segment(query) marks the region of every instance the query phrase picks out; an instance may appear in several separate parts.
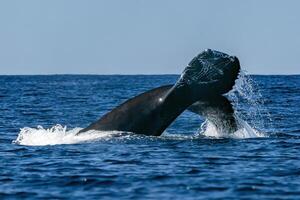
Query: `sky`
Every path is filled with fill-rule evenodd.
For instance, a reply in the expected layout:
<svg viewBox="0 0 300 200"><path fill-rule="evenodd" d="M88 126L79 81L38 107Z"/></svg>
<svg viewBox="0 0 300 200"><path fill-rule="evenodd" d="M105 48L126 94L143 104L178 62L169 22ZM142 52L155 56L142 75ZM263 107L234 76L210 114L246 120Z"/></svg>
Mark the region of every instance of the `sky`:
<svg viewBox="0 0 300 200"><path fill-rule="evenodd" d="M300 54L300 0L250 0L246 1L236 0L42 0L0 0L0 74L4 75L11 74L180 74L191 59L206 48L214 49L236 56L240 59L242 69L251 74L300 74L300 66L299 62Z"/></svg>

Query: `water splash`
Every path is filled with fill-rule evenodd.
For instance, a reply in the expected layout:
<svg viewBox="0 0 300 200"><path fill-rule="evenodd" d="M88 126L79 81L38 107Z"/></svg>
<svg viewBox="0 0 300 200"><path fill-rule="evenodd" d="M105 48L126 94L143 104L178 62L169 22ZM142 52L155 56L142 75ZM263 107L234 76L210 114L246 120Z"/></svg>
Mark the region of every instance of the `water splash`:
<svg viewBox="0 0 300 200"><path fill-rule="evenodd" d="M232 133L223 132L217 129L217 127L211 122L207 120L201 125L201 130L199 134L200 135L210 138L216 138L216 139L220 138L224 138L243 139L253 138L268 137L263 133L258 131L251 127L247 122L236 116L237 125L238 127L237 131L236 131Z"/></svg>
<svg viewBox="0 0 300 200"><path fill-rule="evenodd" d="M41 125L36 128L23 127L17 137L13 142L14 143L19 145L34 146L56 145L63 144L73 144L104 139L109 139L113 137L117 136L122 133L118 131L97 131L93 130L89 131L84 134L76 134L83 128L75 128L67 131L67 127L58 124L48 129L44 129Z"/></svg>
<svg viewBox="0 0 300 200"><path fill-rule="evenodd" d="M264 99L262 95L258 89L259 87L249 75L245 71L241 71L234 87L232 91L228 94L228 97L232 103L235 111L234 115L237 125L237 131L230 133L218 129L211 121L207 120L203 123L198 131L198 135L213 138L230 138L241 139L250 138L265 137L269 136L263 131L269 129L272 124L271 116L268 111L264 105L265 103Z"/></svg>
<svg viewBox="0 0 300 200"><path fill-rule="evenodd" d="M270 129L270 125L272 128L272 119L270 114L268 110L265 105L265 100L263 96L259 90L259 86L256 83L247 73L247 72L242 70L240 73L235 85L232 91L228 95L228 96L232 103L235 111L235 115L239 117L240 119L248 122L254 129L261 130L265 130Z"/></svg>

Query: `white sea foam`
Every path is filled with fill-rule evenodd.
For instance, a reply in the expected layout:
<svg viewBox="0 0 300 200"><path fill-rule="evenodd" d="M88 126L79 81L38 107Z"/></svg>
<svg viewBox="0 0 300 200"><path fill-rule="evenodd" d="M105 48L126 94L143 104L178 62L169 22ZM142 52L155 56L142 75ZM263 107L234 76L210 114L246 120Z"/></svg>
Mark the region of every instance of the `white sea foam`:
<svg viewBox="0 0 300 200"><path fill-rule="evenodd" d="M237 131L236 131L232 133L223 132L217 129L217 127L211 122L207 120L204 122L201 128L200 135L203 135L207 137L214 138L225 138L244 139L253 138L266 137L266 134L260 132L251 127L247 122L243 120L238 117L236 117L237 124L238 128Z"/></svg>
<svg viewBox="0 0 300 200"><path fill-rule="evenodd" d="M122 134L118 131L89 131L83 134L76 134L83 128L75 128L68 130L66 126L56 125L51 128L46 129L41 126L34 128L25 127L21 129L16 139L12 142L19 145L34 146L56 145L63 144L73 144L91 141L103 139L107 139Z"/></svg>
<svg viewBox="0 0 300 200"><path fill-rule="evenodd" d="M124 135L124 132L116 131L97 131L93 130L80 134L76 134L83 128L75 128L68 130L66 126L56 125L48 129L38 126L37 128L33 128L25 127L21 129L16 139L12 142L19 145L32 146L61 145L62 144L74 144L86 142L90 142L100 140L109 140L112 138ZM239 129L235 132L230 134L221 132L215 127L213 123L206 121L202 127L202 132L201 130L200 135L213 139L228 138L241 139L262 137L266 137L266 135L255 130L256 129L251 128L249 124L241 119L237 118L238 122ZM198 139L199 134L194 135L174 134L168 133L165 131L162 137L172 139L183 139L181 140L190 139ZM127 134L126 138L131 137L131 134Z"/></svg>

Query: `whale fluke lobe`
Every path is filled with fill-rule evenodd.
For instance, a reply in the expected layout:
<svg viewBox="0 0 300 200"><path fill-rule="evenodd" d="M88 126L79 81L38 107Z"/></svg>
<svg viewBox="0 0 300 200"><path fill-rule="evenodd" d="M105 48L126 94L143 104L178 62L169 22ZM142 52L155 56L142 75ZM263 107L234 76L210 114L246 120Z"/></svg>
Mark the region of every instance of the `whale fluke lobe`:
<svg viewBox="0 0 300 200"><path fill-rule="evenodd" d="M218 94L224 94L230 91L234 85L237 77L240 70L240 66L239 61L236 57L227 55L227 54L213 50L207 49L192 59L188 65L184 70L180 78L176 84L179 87L183 85L188 85L195 90L202 90L202 92L209 89L208 93L213 95Z"/></svg>
<svg viewBox="0 0 300 200"><path fill-rule="evenodd" d="M150 90L128 100L107 113L97 121L91 124L86 128L80 131L79 134L92 129L106 131L113 130L131 132L139 134L152 135L156 136L161 135L164 130L185 110L189 107L192 110L201 114L206 114L202 105L191 107L190 106L199 100L208 103L213 100L212 96L220 96L225 93L229 92L232 88L238 75L240 69L240 65L237 58L218 51L208 49L194 57L184 70L180 77L174 85L163 86ZM220 102L226 101L220 97ZM212 109L217 106L211 106ZM220 110L226 113L226 110ZM206 115L208 118L212 115Z"/></svg>
<svg viewBox="0 0 300 200"><path fill-rule="evenodd" d="M201 100L196 102L189 107L188 110L192 112L200 115L207 119L214 124L218 131L219 132L223 132L221 133L228 134L233 133L238 130L238 126L234 115L234 111L232 106L228 99L225 97L221 95L217 95L210 98Z"/></svg>

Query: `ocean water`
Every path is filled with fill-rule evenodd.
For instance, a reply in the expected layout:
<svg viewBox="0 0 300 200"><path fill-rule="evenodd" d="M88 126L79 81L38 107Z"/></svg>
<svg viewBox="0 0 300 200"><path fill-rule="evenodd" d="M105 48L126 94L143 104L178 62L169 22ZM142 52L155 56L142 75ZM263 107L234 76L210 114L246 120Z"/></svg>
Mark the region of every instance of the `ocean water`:
<svg viewBox="0 0 300 200"><path fill-rule="evenodd" d="M237 82L234 90L227 95L235 109L240 128L237 132L229 134L219 133L212 124L199 116L186 111L159 137L152 137L114 131L110 132L102 132L92 131L76 137L78 131L97 119L102 115L127 99L149 89L166 84L173 84L179 76L175 75L128 76L74 75L38 76L0 76L0 199L155 199L300 199L300 76L249 76L242 74Z"/></svg>

